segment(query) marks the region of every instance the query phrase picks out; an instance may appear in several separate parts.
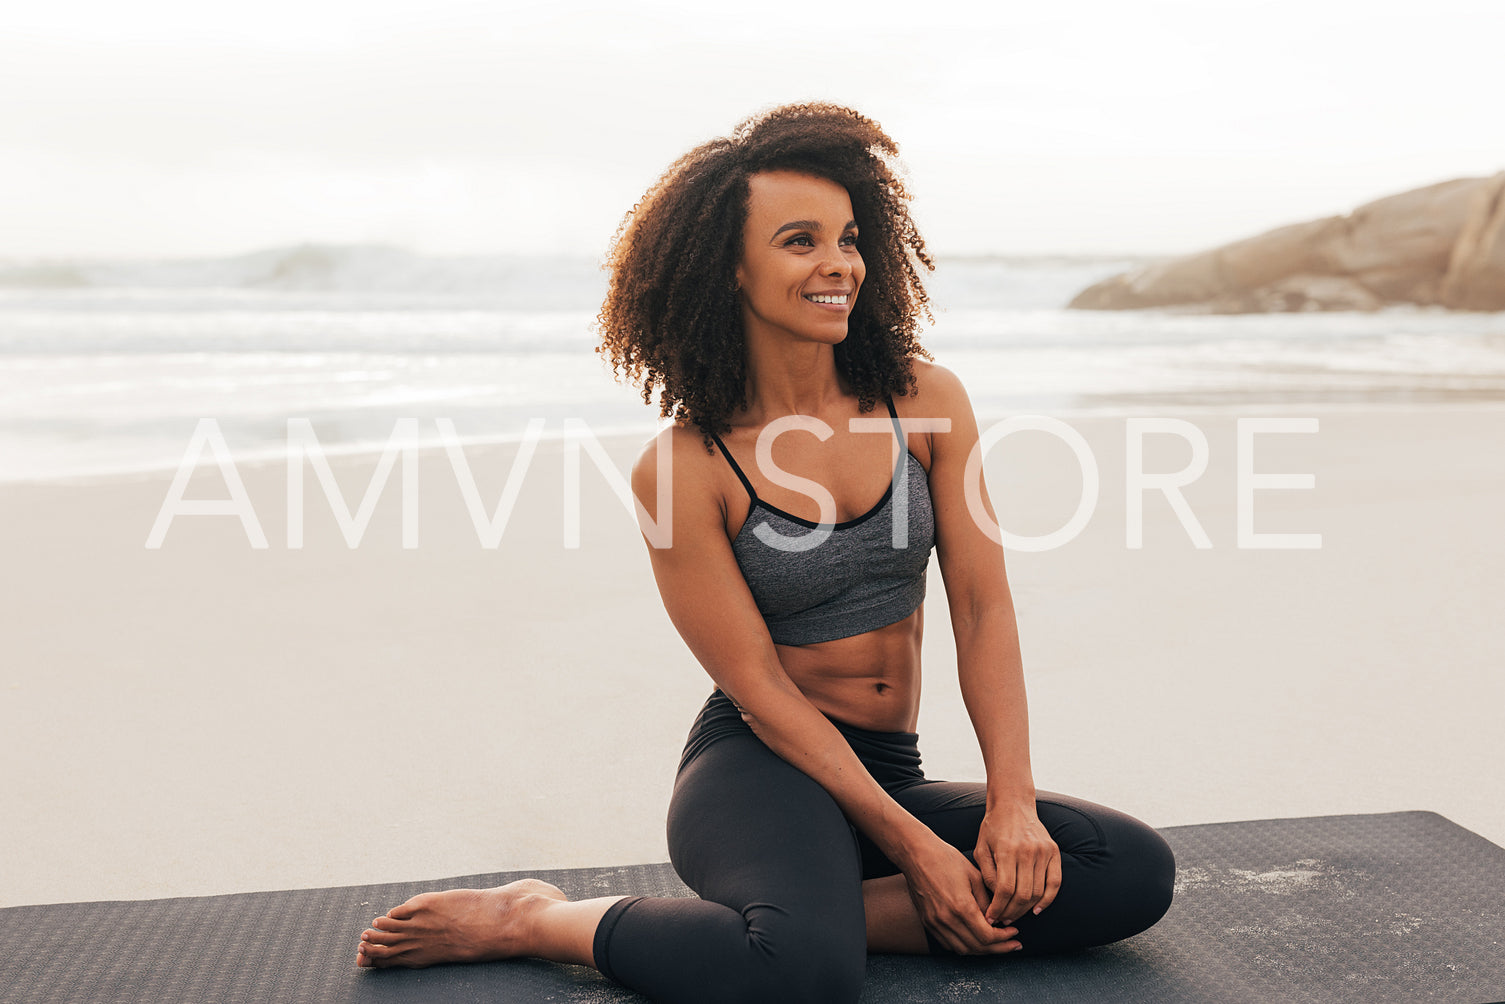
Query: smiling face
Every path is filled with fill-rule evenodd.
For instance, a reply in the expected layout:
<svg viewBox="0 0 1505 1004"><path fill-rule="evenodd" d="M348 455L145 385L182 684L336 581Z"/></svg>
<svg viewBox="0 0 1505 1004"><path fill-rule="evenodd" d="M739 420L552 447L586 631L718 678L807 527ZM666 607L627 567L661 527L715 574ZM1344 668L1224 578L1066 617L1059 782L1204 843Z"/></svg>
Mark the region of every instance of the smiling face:
<svg viewBox="0 0 1505 1004"><path fill-rule="evenodd" d="M790 171L768 171L750 177L748 215L744 227L743 248L736 275L742 296L744 329L748 337L778 337L835 344L847 337L848 320L866 271L857 244L858 230L848 192L840 185L826 179Z"/></svg>

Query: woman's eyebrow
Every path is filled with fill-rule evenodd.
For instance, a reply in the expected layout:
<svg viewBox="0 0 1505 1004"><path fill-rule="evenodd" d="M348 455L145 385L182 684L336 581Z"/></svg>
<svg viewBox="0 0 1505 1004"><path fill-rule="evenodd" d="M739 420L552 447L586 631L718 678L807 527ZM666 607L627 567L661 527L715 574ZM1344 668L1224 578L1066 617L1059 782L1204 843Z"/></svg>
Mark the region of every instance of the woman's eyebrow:
<svg viewBox="0 0 1505 1004"><path fill-rule="evenodd" d="M810 230L819 231L823 229L819 221L809 220L797 220L786 223L777 229L773 235L775 237L786 231L793 230ZM842 229L845 230L858 228L855 220L849 220Z"/></svg>
<svg viewBox="0 0 1505 1004"><path fill-rule="evenodd" d="M777 229L773 235L775 237L787 231L794 230L813 230L818 231L822 229L821 225L818 221L808 220L796 220L784 224Z"/></svg>

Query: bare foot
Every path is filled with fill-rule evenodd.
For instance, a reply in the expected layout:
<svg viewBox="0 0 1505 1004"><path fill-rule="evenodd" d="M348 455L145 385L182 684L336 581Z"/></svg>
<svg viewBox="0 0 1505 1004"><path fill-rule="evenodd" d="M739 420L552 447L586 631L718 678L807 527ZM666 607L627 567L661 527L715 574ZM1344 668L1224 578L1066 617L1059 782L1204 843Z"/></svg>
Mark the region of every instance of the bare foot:
<svg viewBox="0 0 1505 1004"><path fill-rule="evenodd" d="M531 919L549 901L568 901L557 887L535 879L526 879L488 890L463 889L421 894L390 910L362 934L356 959L358 967L424 967L438 963L488 961L530 954Z"/></svg>

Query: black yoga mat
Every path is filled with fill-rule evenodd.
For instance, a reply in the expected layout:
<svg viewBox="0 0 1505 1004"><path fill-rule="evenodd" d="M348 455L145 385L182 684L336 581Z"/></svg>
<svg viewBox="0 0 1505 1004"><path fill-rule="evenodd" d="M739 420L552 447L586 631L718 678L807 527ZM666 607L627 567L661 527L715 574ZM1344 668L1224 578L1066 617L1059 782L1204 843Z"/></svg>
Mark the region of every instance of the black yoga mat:
<svg viewBox="0 0 1505 1004"><path fill-rule="evenodd" d="M1120 944L1054 958L953 959L870 955L863 1002L1068 1001L1112 1002L1281 1001L1445 1001L1472 1004L1505 1000L1505 850L1431 812L1404 812L1197 825L1162 830L1178 856L1177 893L1171 911L1156 928ZM0 1001L11 1002L419 1002L607 1003L643 1000L588 969L526 960L414 970L357 970L353 961L357 937L372 917L421 890L498 885L523 875L504 873L419 882L174 899L30 906L0 910ZM626 867L532 872L577 897L617 894L688 895L666 863Z"/></svg>

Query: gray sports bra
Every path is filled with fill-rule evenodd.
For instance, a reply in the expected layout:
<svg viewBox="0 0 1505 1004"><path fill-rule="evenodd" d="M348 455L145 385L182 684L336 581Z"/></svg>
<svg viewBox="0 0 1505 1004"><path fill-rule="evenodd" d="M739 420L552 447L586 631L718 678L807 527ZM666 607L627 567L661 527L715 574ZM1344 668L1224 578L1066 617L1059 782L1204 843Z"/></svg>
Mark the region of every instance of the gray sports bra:
<svg viewBox="0 0 1505 1004"><path fill-rule="evenodd" d="M821 524L794 516L758 499L752 485L718 436L713 439L753 501L747 517L732 543L733 553L775 644L802 645L858 635L900 621L918 609L925 595L925 574L934 540L934 519L926 471L914 455L905 450L882 499L867 513L836 524ZM901 446L905 440L891 399L888 405Z"/></svg>

